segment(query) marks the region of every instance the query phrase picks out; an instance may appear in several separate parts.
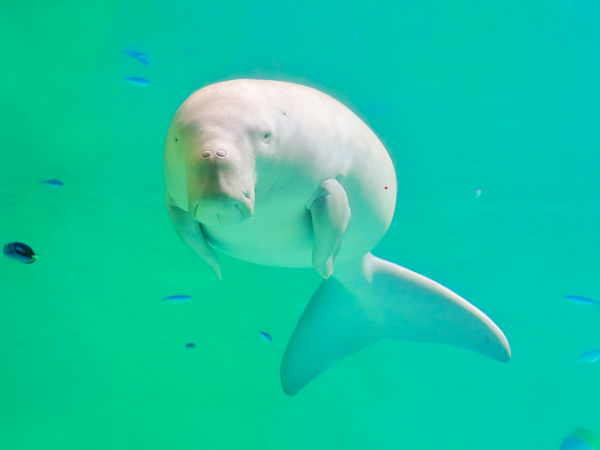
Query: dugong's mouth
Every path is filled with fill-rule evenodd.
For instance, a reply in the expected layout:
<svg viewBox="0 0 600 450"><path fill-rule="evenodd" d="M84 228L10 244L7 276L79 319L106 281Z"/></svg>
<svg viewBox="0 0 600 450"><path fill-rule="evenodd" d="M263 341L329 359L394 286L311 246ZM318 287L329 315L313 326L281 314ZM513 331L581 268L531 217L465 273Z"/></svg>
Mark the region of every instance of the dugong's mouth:
<svg viewBox="0 0 600 450"><path fill-rule="evenodd" d="M253 217L253 206L251 203L230 198L226 201L216 202L217 203L198 201L193 214L196 220L206 225L218 226L239 224L248 220Z"/></svg>
<svg viewBox="0 0 600 450"><path fill-rule="evenodd" d="M236 203L236 208L239 214L234 212L230 213L228 210L226 214L221 215L217 212L216 214L219 225L230 225L234 224L241 223L249 219L251 217L246 217L243 212Z"/></svg>

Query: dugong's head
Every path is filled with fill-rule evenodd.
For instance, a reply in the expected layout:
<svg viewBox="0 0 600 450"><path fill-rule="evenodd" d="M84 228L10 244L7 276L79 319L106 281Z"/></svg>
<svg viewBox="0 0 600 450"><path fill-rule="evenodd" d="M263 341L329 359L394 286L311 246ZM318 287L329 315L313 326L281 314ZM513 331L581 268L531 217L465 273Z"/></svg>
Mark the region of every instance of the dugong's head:
<svg viewBox="0 0 600 450"><path fill-rule="evenodd" d="M233 225L247 220L253 217L257 176L256 169L261 160L274 160L277 153L274 136L274 123L269 118L269 111L265 111L265 104L255 90L252 80L248 80L250 89L242 83L226 82L211 85L192 94L180 107L173 119L168 132L164 156L164 172L167 191L178 207L188 212L198 221L207 225Z"/></svg>

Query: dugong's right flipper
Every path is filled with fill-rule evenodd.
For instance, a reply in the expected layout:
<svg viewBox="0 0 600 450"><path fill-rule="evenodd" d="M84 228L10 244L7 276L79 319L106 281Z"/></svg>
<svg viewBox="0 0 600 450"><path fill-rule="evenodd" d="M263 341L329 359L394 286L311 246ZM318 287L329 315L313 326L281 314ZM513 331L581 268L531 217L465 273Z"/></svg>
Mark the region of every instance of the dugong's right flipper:
<svg viewBox="0 0 600 450"><path fill-rule="evenodd" d="M281 367L281 379L284 392L289 395L294 395L314 377L340 359L384 337L422 342L441 343L468 349L501 361L507 361L510 357L510 349L506 338L500 329L483 313L474 306L453 292L428 278L368 253L361 260L336 266L333 277L323 281L308 304L291 337L284 355Z"/></svg>
<svg viewBox="0 0 600 450"><path fill-rule="evenodd" d="M341 247L342 239L349 224L351 213L346 192L336 179L331 178L324 181L306 206L311 212L314 235L314 245L312 255L313 266L322 277L328 279L333 273L333 263Z"/></svg>
<svg viewBox="0 0 600 450"><path fill-rule="evenodd" d="M202 233L199 222L194 219L190 214L177 206L167 191L166 198L166 202L169 215L172 222L178 235L188 246L211 266L219 279L222 279L218 259L216 254L212 247L207 243Z"/></svg>

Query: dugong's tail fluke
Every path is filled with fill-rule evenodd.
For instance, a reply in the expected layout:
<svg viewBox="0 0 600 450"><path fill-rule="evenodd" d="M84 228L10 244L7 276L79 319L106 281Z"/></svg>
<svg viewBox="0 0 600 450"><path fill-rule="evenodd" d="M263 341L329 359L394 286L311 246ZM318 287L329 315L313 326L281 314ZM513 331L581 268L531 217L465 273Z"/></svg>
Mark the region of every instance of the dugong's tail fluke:
<svg viewBox="0 0 600 450"><path fill-rule="evenodd" d="M361 261L335 266L333 277L323 281L312 297L294 331L284 355L281 368L281 382L286 395L294 395L322 371L340 359L384 337L423 342L440 343L466 348L501 361L507 361L510 357L510 349L506 338L500 329L484 314L474 306L450 290L425 277L368 253Z"/></svg>

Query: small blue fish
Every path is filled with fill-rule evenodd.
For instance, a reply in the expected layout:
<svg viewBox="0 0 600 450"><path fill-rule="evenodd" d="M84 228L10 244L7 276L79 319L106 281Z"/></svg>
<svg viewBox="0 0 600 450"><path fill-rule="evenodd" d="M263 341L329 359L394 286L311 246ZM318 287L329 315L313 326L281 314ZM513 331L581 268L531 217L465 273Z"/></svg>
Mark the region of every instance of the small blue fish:
<svg viewBox="0 0 600 450"><path fill-rule="evenodd" d="M57 179L46 179L48 180L43 180L36 186L38 187L44 185L49 186L53 188L59 188L65 185L64 184L63 182Z"/></svg>
<svg viewBox="0 0 600 450"><path fill-rule="evenodd" d="M600 350L592 350L581 355L580 360L581 362L588 363L593 363L599 360L600 360Z"/></svg>
<svg viewBox="0 0 600 450"><path fill-rule="evenodd" d="M126 50L125 53L126 54L136 59L145 65L151 65L150 60L149 62L150 55L132 50Z"/></svg>
<svg viewBox="0 0 600 450"><path fill-rule="evenodd" d="M64 186L64 183L57 179L49 179L47 180L43 180L42 183L56 188Z"/></svg>
<svg viewBox="0 0 600 450"><path fill-rule="evenodd" d="M188 295L174 295L163 298L164 301L166 301L174 303L181 303L190 301L192 297Z"/></svg>
<svg viewBox="0 0 600 450"><path fill-rule="evenodd" d="M32 264L37 260L39 255L35 254L31 247L23 243L19 242L12 242L5 245L3 251L4 255L20 262L27 264Z"/></svg>
<svg viewBox="0 0 600 450"><path fill-rule="evenodd" d="M263 340L264 342L268 343L272 343L272 338L268 333L264 332L260 332L260 336Z"/></svg>
<svg viewBox="0 0 600 450"><path fill-rule="evenodd" d="M596 305L600 303L600 302L593 300L580 296L573 295L569 295L565 297L565 298L572 303L580 305Z"/></svg>
<svg viewBox="0 0 600 450"><path fill-rule="evenodd" d="M479 188L478 187L475 191L475 198L479 198L482 192L483 191Z"/></svg>
<svg viewBox="0 0 600 450"><path fill-rule="evenodd" d="M196 347L195 343L188 343L184 346L187 348L192 349L190 348L194 348Z"/></svg>
<svg viewBox="0 0 600 450"><path fill-rule="evenodd" d="M143 87L150 86L150 81L147 80L143 78L135 77L131 77L129 78L125 78L125 80L134 85Z"/></svg>

